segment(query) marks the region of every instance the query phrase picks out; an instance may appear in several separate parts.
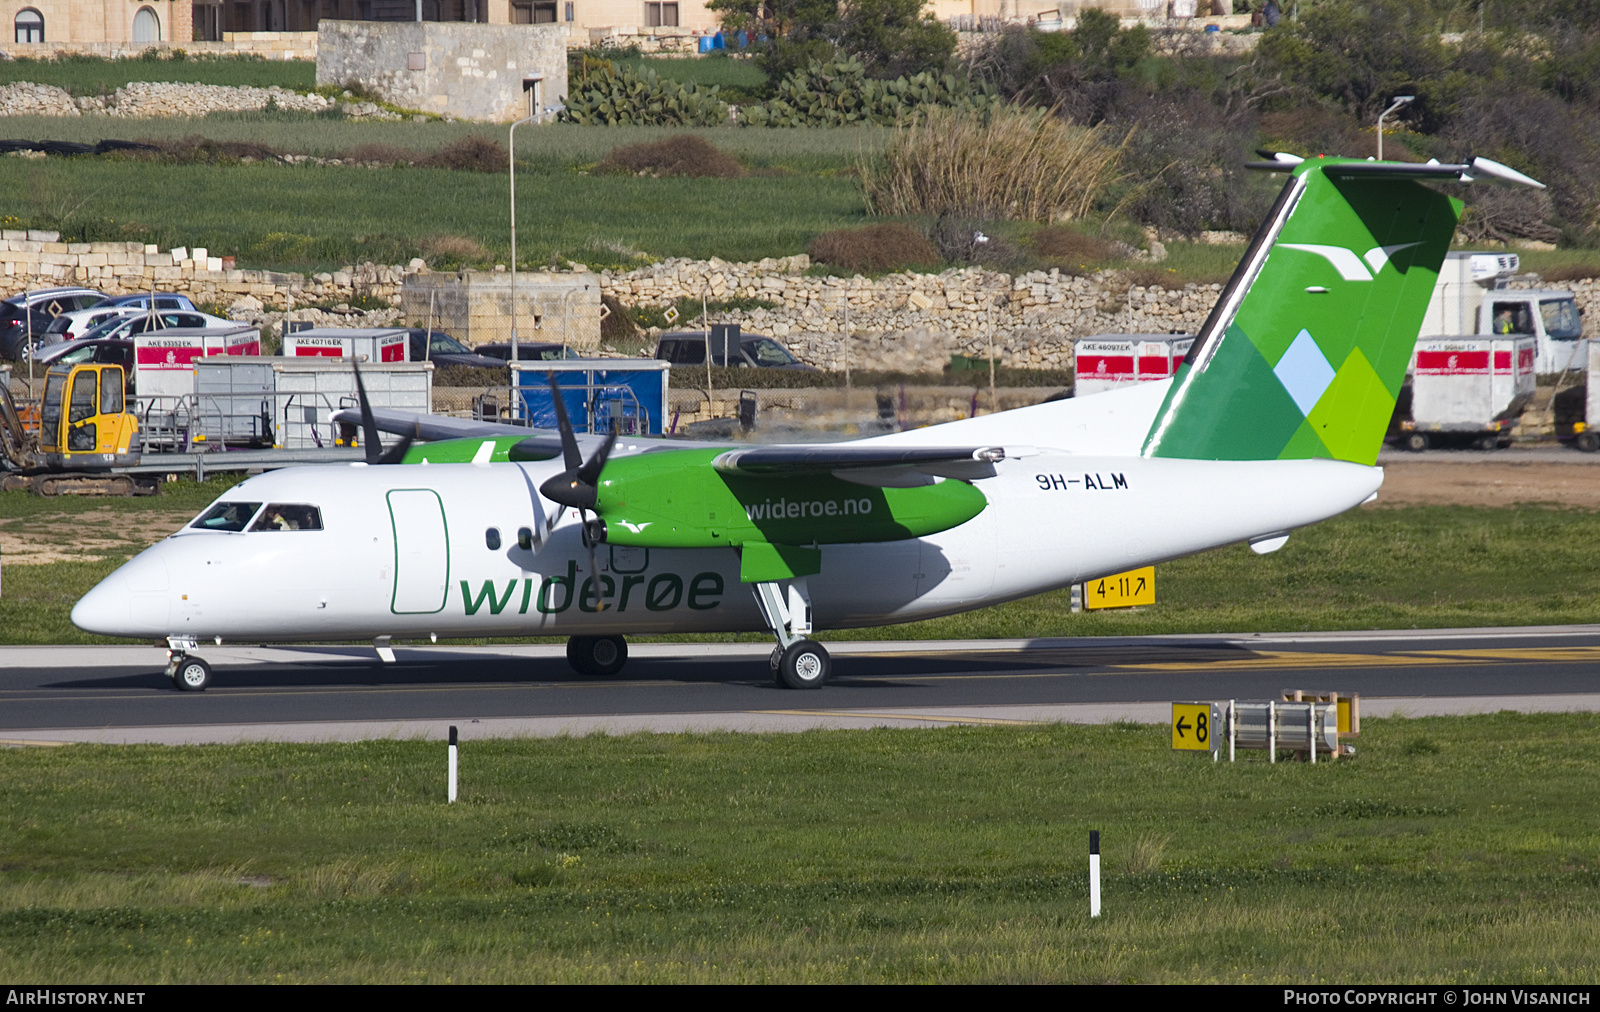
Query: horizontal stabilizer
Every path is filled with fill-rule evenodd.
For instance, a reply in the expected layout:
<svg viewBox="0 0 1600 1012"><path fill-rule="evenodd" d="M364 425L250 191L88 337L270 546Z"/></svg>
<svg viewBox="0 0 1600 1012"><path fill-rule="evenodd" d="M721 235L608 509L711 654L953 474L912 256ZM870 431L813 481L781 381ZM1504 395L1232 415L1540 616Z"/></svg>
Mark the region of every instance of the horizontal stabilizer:
<svg viewBox="0 0 1600 1012"><path fill-rule="evenodd" d="M1369 161L1350 161L1332 162L1323 168L1324 175L1337 178L1434 180L1462 182L1484 181L1527 186L1545 190L1545 184L1498 162L1483 157L1475 157L1464 163L1408 163ZM1306 160L1285 153L1271 152L1272 160L1246 163L1246 168L1264 171L1291 171Z"/></svg>

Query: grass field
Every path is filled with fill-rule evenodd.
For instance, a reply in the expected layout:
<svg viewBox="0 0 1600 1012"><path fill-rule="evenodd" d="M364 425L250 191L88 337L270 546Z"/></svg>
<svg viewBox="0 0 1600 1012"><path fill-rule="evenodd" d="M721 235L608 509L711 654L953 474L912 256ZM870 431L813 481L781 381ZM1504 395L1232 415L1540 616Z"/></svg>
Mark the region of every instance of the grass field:
<svg viewBox="0 0 1600 1012"><path fill-rule="evenodd" d="M0 977L31 982L1333 982L1592 983L1600 971L1600 837L1593 815L1600 756L1600 717L1507 715L1365 722L1354 761L1268 765L1260 755L1230 766L1169 752L1166 729L1123 725L816 732L788 735L654 735L473 742L462 746L461 801L444 804L445 747L437 742L191 747L71 747L0 750ZM1087 830L1102 832L1104 917L1087 918Z"/></svg>
<svg viewBox="0 0 1600 1012"><path fill-rule="evenodd" d="M16 82L28 82L59 87L76 96L107 94L132 81L142 81L263 87L276 86L299 91L310 91L315 85L315 60L270 60L239 58L209 58L178 60L153 58L107 59L88 57L70 57L65 59L38 60L27 58L0 61L0 85Z"/></svg>
<svg viewBox="0 0 1600 1012"><path fill-rule="evenodd" d="M956 616L898 626L822 632L825 640L970 638L1569 624L1600 621L1600 513L1534 506L1508 509L1457 507L1363 508L1294 534L1285 548L1264 558L1239 545L1164 564L1157 571L1158 605L1141 610L1071 614L1064 590ZM0 606L0 644L112 642L77 631L68 620L71 604L136 550L136 542L105 536L120 529L128 539L144 518L157 534L174 530L221 492L223 485L184 482L165 495L143 500L99 501L46 500L23 493L0 493L0 527L8 536L59 549L64 561L6 567Z"/></svg>
<svg viewBox="0 0 1600 1012"><path fill-rule="evenodd" d="M470 237L503 263L510 252L506 176L435 169L350 169L334 167L263 165L150 165L135 161L32 161L0 158L0 189L11 195L7 211L25 220L92 221L96 240L122 236L163 246L204 245L219 255L237 255L239 266L317 271L368 260L401 264L420 253L422 240L441 235ZM630 262L635 254L749 260L800 253L818 232L861 222L865 216L860 192L852 178L814 175L766 176L714 181L583 175L566 168L533 168L518 175L519 249L524 265L541 265L562 257L594 265Z"/></svg>

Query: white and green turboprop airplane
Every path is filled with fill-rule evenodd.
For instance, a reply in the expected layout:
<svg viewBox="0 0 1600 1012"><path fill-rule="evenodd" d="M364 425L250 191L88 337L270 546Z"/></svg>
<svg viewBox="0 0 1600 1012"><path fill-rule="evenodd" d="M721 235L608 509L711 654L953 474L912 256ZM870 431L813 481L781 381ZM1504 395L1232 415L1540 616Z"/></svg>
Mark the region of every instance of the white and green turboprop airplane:
<svg viewBox="0 0 1600 1012"><path fill-rule="evenodd" d="M1334 516L1372 497L1383 479L1374 463L1461 205L1423 183L1480 179L1541 185L1495 162L1409 164L1273 155L1255 167L1288 172L1290 178L1172 380L842 444L748 447L652 439L575 437L563 414L557 435L440 419L385 417L385 427L439 440L381 450L374 414L362 403L368 463L284 469L239 483L190 525L129 561L76 604L71 619L88 632L167 641L174 684L195 691L210 684L211 666L193 653L204 640L289 641L371 639L387 661L392 638L567 635L569 660L580 673L611 674L624 665L627 634L771 630L773 677L792 689L822 686L831 665L813 630L902 622L966 611L1240 541L1272 551L1296 528Z"/></svg>

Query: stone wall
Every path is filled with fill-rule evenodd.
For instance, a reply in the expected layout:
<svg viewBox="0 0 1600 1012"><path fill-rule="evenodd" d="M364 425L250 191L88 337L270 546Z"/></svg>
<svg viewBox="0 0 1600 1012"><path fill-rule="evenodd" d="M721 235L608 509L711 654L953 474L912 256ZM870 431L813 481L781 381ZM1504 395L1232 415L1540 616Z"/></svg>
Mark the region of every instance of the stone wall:
<svg viewBox="0 0 1600 1012"><path fill-rule="evenodd" d="M354 82L393 105L472 120L506 122L528 115L531 105L524 83L539 78L537 105L541 111L560 102L567 95L566 25L493 25L453 22L373 22L322 20L319 25L317 84L343 85Z"/></svg>
<svg viewBox="0 0 1600 1012"><path fill-rule="evenodd" d="M162 52L180 50L193 55L247 55L270 59L315 59L317 54L317 32L237 32L224 34L222 41L166 41L155 43L134 43L130 41L87 41L65 42L49 41L29 44L13 42L11 32L0 36L0 52L10 56L46 59L63 55L84 55L110 59L138 56L152 49Z"/></svg>
<svg viewBox="0 0 1600 1012"><path fill-rule="evenodd" d="M0 116L28 115L69 116L96 114L134 118L157 117L199 117L215 112L259 111L271 105L286 111L319 112L334 106L334 101L315 94L303 94L279 87L224 86L188 83L130 82L109 95L73 97L65 90L55 86L24 82L0 86Z"/></svg>
<svg viewBox="0 0 1600 1012"><path fill-rule="evenodd" d="M626 307L665 307L684 299L718 301L761 299L770 307L712 313L712 322L739 323L746 331L777 336L803 360L818 367L926 371L942 368L952 353L987 357L991 333L997 362L1014 367L1070 369L1073 338L1102 333L1196 332L1220 293L1220 285L1187 285L1171 289L1136 285L1130 272L1108 271L1082 277L1041 271L1015 276L971 267L932 275L903 273L872 278L809 277L810 260L804 255L749 263L673 260L628 272L519 272L519 339L594 347L598 340L600 295L614 296ZM163 250L135 243L61 243L53 232L0 231L0 292L82 283L112 293L157 289L190 293L193 298L254 318L317 304L388 303L414 324L426 323L432 301L435 325L473 343L508 340L509 275L503 272L430 273L420 259L405 265L362 264L315 275L224 269L222 260L198 249ZM1573 291L1589 322L1600 319L1600 279L1559 283ZM1514 278L1513 287L1540 286L1536 275ZM699 327L693 312L673 329ZM466 306L452 308L451 299L460 297Z"/></svg>
<svg viewBox="0 0 1600 1012"><path fill-rule="evenodd" d="M901 273L873 279L806 276L807 256L747 263L671 261L623 274L601 273L604 292L631 306L666 306L684 298L720 301L761 298L773 307L713 314L713 322L739 323L745 330L778 336L801 359L825 369L878 368L920 371L942 368L952 353L988 357L991 337L997 362L1014 367L1064 369L1072 365L1072 338L1097 333L1158 333L1197 330L1220 292L1219 285L1189 285L1171 290L1130 285L1128 272L1104 272L1080 277L1049 271L1014 276L977 268L954 269L937 275Z"/></svg>
<svg viewBox="0 0 1600 1012"><path fill-rule="evenodd" d="M307 278L302 274L252 270L226 270L222 259L205 250L180 248L166 251L139 243L63 243L55 232L5 230L0 233L0 290L7 296L29 289L78 284L114 294L155 290L187 292L197 302L256 311L268 306L279 310L316 303L335 304L366 298L398 305L400 285L406 272L416 266L361 264Z"/></svg>
<svg viewBox="0 0 1600 1012"><path fill-rule="evenodd" d="M401 292L400 307L406 317L444 330L470 345L510 341L513 289L509 271L443 273L412 272L405 277ZM589 272L519 272L516 278L517 334L519 342L556 342L585 350L600 347L601 319L601 289L598 276Z"/></svg>

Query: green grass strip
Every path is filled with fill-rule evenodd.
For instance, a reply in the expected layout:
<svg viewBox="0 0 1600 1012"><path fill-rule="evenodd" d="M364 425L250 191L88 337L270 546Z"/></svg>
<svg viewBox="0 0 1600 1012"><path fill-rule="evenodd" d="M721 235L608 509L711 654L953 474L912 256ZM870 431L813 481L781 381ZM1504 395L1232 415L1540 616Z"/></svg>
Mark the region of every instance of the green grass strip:
<svg viewBox="0 0 1600 1012"><path fill-rule="evenodd" d="M1366 720L1355 760L1268 766L1260 755L1232 765L1169 752L1166 729L1123 725L565 738L464 743L460 802L445 805L443 742L0 749L0 977L35 982L601 982L1172 982L1591 982L1600 971L1600 833L1592 818L1600 739L1596 715ZM1087 919L1086 843L1089 828L1102 832L1105 916Z"/></svg>

